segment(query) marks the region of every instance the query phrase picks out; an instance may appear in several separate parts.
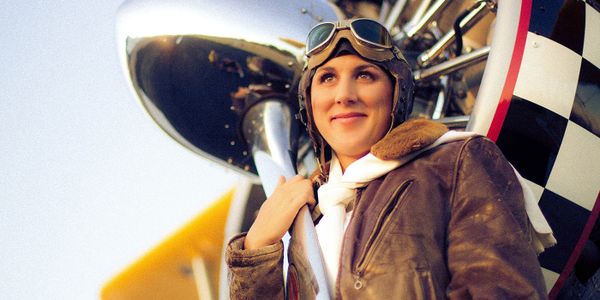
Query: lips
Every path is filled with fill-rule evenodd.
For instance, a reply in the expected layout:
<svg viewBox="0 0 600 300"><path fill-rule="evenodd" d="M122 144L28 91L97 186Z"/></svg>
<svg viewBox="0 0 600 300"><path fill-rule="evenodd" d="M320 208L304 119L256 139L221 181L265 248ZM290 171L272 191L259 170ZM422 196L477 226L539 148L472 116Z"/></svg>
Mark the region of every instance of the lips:
<svg viewBox="0 0 600 300"><path fill-rule="evenodd" d="M366 117L366 114L357 112L346 112L348 113L343 113L337 114L331 117L331 121L336 120L342 120L355 118L362 117Z"/></svg>

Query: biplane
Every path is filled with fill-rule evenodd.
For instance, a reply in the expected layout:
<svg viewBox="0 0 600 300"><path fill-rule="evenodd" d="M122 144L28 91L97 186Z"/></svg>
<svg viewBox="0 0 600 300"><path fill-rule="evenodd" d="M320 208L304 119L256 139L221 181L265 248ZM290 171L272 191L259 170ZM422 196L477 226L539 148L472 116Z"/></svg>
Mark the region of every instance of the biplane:
<svg viewBox="0 0 600 300"><path fill-rule="evenodd" d="M309 174L315 169L314 154L306 133L293 115L298 109L296 85L304 62L303 49L305 35L318 21L370 16L387 27L413 67L416 86L413 116L433 119L459 130L475 131L492 139L532 188L559 243L538 256L551 298L556 298L579 258L597 221L600 203L600 2L593 0L521 0L395 0L352 1L298 0L291 1L125 0L118 12L117 32L121 62L132 91L145 110L162 130L187 149L243 174L243 180L177 232L108 282L102 290L101 299L201 299L227 298L227 278L223 260L224 245L231 236L248 229L260 204L273 189L277 175ZM310 237L310 228L306 231L293 229L294 233ZM306 226L298 216L294 227ZM317 298L324 299L330 297L321 293Z"/></svg>

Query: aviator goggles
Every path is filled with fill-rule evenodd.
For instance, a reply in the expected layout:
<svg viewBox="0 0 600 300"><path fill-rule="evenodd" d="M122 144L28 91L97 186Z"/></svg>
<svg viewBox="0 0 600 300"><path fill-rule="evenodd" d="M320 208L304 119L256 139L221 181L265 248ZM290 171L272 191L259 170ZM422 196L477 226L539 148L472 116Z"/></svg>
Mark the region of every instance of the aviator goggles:
<svg viewBox="0 0 600 300"><path fill-rule="evenodd" d="M321 51L327 47L332 40L336 31L343 29L349 28L356 40L364 46L368 46L377 49L391 49L393 45L391 36L385 27L379 23L370 19L361 18L359 19L345 20L334 23L330 22L324 22L317 25L309 32L306 44L306 56L309 57Z"/></svg>

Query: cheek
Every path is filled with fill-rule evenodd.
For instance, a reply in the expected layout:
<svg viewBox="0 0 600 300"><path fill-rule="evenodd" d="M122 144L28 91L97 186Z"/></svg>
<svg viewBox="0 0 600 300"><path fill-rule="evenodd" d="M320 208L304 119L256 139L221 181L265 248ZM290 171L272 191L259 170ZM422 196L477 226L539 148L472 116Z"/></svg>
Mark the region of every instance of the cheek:
<svg viewBox="0 0 600 300"><path fill-rule="evenodd" d="M391 114L392 106L392 94L391 87L387 84L381 84L372 86L365 94L366 97L369 97L371 105L378 110L380 114Z"/></svg>
<svg viewBox="0 0 600 300"><path fill-rule="evenodd" d="M326 115L328 107L327 108L326 93L321 89L311 89L310 95L311 99L311 108L314 121L317 125L321 123L323 119Z"/></svg>
<svg viewBox="0 0 600 300"><path fill-rule="evenodd" d="M393 85L390 81L386 81L381 90L382 104L388 115L391 115L392 109L392 105L393 99L392 101L393 93Z"/></svg>
<svg viewBox="0 0 600 300"><path fill-rule="evenodd" d="M384 96L384 99L386 99L384 105L386 111L389 116L390 114L391 116L393 103L392 99L393 95L390 91L390 93L386 93Z"/></svg>
<svg viewBox="0 0 600 300"><path fill-rule="evenodd" d="M392 104L392 94L391 87L387 84L383 84L375 90L377 91L373 90L371 95L376 96L372 99L377 103L374 103L374 107L376 107L379 122L376 130L379 135L383 136L389 129L391 124Z"/></svg>

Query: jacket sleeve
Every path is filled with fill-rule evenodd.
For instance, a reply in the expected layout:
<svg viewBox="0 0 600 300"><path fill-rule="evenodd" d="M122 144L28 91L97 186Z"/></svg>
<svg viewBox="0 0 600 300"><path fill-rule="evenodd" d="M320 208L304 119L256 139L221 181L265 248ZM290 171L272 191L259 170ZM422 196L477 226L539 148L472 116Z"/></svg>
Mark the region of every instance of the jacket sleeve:
<svg viewBox="0 0 600 300"><path fill-rule="evenodd" d="M448 265L451 275L451 280L446 293L450 299L544 299L548 297L538 261L527 231L531 230L525 209L522 189L511 167L494 143L484 137L477 137L464 142L455 164L454 180L450 203L451 214L448 226Z"/></svg>
<svg viewBox="0 0 600 300"><path fill-rule="evenodd" d="M283 243L280 241L279 243L257 249L247 250L243 249L245 237L245 232L232 238L229 243L226 250L226 263L228 264L229 290L231 299L284 299L284 286L282 265L283 259Z"/></svg>

